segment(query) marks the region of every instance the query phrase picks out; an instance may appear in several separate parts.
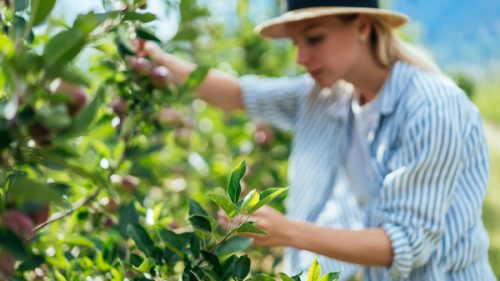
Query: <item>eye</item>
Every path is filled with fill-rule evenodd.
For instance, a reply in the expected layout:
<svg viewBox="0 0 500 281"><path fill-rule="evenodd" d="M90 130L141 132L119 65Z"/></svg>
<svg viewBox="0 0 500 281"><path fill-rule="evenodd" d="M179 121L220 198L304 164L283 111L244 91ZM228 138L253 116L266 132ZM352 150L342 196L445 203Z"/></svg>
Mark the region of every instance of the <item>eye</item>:
<svg viewBox="0 0 500 281"><path fill-rule="evenodd" d="M312 46L317 45L323 41L324 37L323 35L320 35L316 36L312 36L306 37L306 41L308 45Z"/></svg>

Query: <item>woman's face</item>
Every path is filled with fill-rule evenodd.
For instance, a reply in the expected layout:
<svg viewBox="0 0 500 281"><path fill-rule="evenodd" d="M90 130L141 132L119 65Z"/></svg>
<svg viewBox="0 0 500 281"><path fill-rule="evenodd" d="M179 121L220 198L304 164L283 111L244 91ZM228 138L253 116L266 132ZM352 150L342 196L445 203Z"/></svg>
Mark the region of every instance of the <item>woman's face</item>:
<svg viewBox="0 0 500 281"><path fill-rule="evenodd" d="M340 79L346 79L360 56L364 44L361 44L360 35L360 17L348 22L344 22L334 16L330 16L297 22L287 25L288 31L294 43L297 47L297 63L305 67L316 82L323 87L329 87Z"/></svg>

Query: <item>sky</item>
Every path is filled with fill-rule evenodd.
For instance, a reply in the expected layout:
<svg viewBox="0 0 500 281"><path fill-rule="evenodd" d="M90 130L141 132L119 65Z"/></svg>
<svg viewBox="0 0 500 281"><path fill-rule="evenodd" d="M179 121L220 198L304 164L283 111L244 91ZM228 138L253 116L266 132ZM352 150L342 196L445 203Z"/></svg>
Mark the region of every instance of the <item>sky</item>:
<svg viewBox="0 0 500 281"><path fill-rule="evenodd" d="M489 64L499 64L500 60L500 0L400 0L392 0L393 8L409 15L413 22L419 25L420 39L425 46L431 50L439 63L448 67L472 68L483 67Z"/></svg>

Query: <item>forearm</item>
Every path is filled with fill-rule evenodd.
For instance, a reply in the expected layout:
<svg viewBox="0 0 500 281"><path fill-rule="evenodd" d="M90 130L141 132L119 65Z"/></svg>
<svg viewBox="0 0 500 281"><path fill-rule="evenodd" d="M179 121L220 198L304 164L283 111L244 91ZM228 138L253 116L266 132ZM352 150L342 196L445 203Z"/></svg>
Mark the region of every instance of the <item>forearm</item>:
<svg viewBox="0 0 500 281"><path fill-rule="evenodd" d="M200 85L196 91L200 98L215 106L227 111L240 110L244 110L244 106L239 80L222 72L215 70L210 70L209 74ZM156 62L170 69L172 73L172 79L175 85L182 85L197 66L195 64L185 61L167 53L162 53L153 58Z"/></svg>
<svg viewBox="0 0 500 281"><path fill-rule="evenodd" d="M319 227L307 222L289 221L289 239L285 242L286 246L307 250L322 255L347 262L371 266L391 266L393 257L391 243L384 230L380 228L375 228L360 230L347 230Z"/></svg>

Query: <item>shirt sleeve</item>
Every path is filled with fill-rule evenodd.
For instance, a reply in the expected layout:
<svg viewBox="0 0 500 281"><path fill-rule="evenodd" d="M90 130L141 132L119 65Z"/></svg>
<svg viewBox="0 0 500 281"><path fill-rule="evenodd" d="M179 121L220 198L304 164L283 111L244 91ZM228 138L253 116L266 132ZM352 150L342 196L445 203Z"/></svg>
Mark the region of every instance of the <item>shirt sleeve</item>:
<svg viewBox="0 0 500 281"><path fill-rule="evenodd" d="M412 270L425 264L435 250L442 236L445 224L445 216L453 197L458 181L458 176L461 170L463 138L460 126L458 104L427 105L422 106L416 111L410 114L402 133L400 144L395 150L388 162L390 172L384 178L380 196L375 209L375 222L385 230L392 244L393 254L393 262L389 269L389 273L393 279L398 280L407 278Z"/></svg>
<svg viewBox="0 0 500 281"><path fill-rule="evenodd" d="M294 129L301 100L305 96L312 91L314 84L311 78L306 75L295 77L273 78L261 78L254 76L242 76L240 79L245 108L251 118L257 121L263 121L281 129L293 131Z"/></svg>

